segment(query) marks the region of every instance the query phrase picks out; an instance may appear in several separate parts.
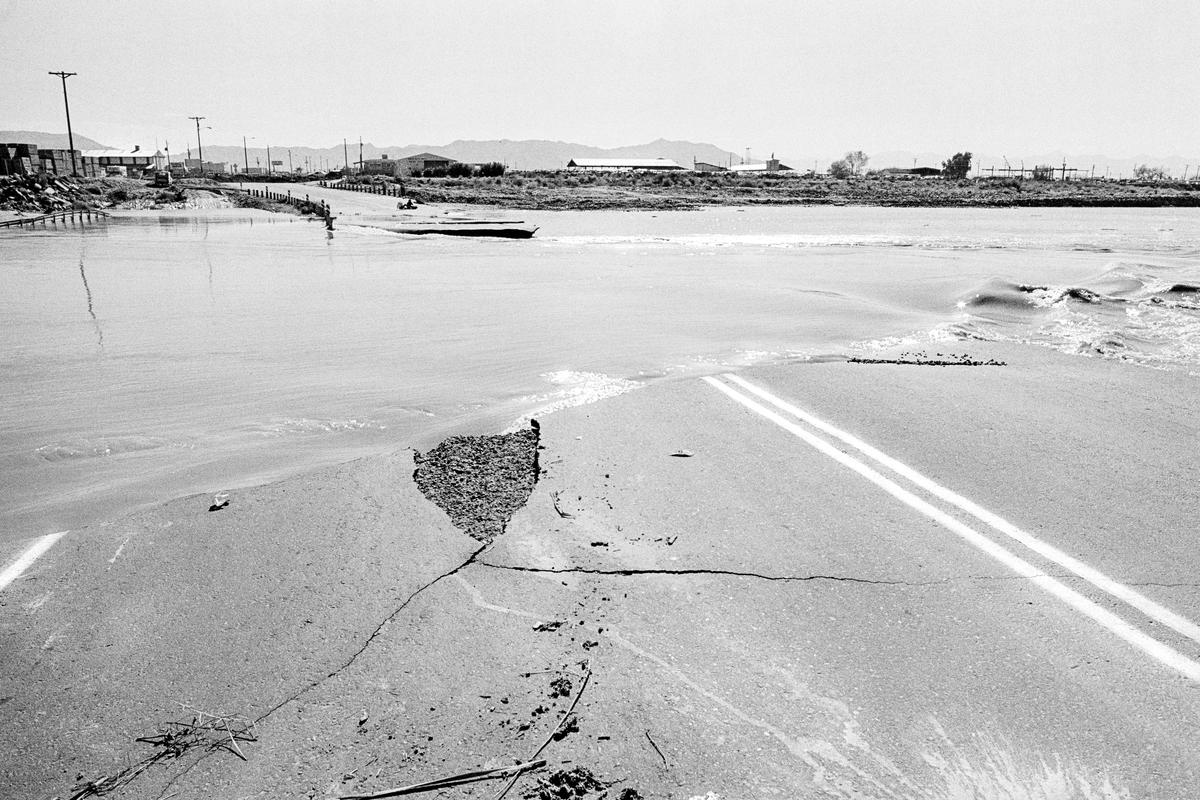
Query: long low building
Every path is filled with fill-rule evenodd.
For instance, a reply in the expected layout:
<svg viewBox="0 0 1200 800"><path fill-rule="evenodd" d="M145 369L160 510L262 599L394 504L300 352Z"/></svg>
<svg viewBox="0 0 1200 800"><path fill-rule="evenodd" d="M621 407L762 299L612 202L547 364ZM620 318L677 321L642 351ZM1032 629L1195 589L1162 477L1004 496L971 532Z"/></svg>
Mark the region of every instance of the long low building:
<svg viewBox="0 0 1200 800"><path fill-rule="evenodd" d="M734 165L730 167L730 171L737 172L767 172L792 171L791 167L782 163L772 155L772 157L762 164L748 164Z"/></svg>
<svg viewBox="0 0 1200 800"><path fill-rule="evenodd" d="M377 159L367 159L362 162L362 173L368 175L386 175L394 177L402 177L419 175L428 170L446 169L459 162L450 158L426 152L400 158L392 159L386 154Z"/></svg>
<svg viewBox="0 0 1200 800"><path fill-rule="evenodd" d="M633 158L629 159L609 158L580 158L570 160L567 165L567 169L598 170L618 171L623 170L683 170L684 168L675 161L664 158Z"/></svg>

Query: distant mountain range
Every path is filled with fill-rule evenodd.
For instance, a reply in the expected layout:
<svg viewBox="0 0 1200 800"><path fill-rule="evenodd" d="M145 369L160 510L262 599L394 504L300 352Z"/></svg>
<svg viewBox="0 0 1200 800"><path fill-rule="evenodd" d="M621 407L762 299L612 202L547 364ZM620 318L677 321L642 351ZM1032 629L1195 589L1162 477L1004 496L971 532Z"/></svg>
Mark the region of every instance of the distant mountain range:
<svg viewBox="0 0 1200 800"><path fill-rule="evenodd" d="M457 140L445 145L413 144L401 146L378 146L372 143L363 143L360 157L370 159L386 154L393 159L428 151L468 163L499 161L516 170L561 170L572 158L667 158L691 168L693 160L716 164L741 163L741 155L708 143L659 139L645 144L611 148L602 148L576 143L542 140ZM1096 176L1130 176L1138 163L1164 167L1172 176L1180 177L1187 169L1189 178L1200 171L1200 157L1138 155L1132 158L1110 158L1104 155L1075 155L1057 152L1008 157L1007 162L1013 169L1046 164L1060 168L1064 160L1083 174L1090 174L1094 166ZM348 142L344 149L340 143L331 147L271 146L271 160L281 162L283 167L304 167L306 157L310 168L341 168L346 154L352 164L360 158L358 142ZM939 167L952 153L886 151L870 154L869 168L926 166ZM266 147L252 147L245 151L239 146L205 145L205 161L266 166ZM0 142L30 142L44 148L66 148L67 135L32 131L0 131ZM780 154L781 161L795 169L824 171L842 153L799 157ZM994 165L999 175L1005 165L1004 155L976 154L972 168L982 168L986 175ZM76 149L103 149L107 147L83 136L75 135ZM173 159L186 155L189 147L176 145L171 154ZM142 143L142 149L151 150L154 143ZM123 143L121 147L133 147L134 143Z"/></svg>
<svg viewBox="0 0 1200 800"><path fill-rule="evenodd" d="M68 136L65 132L60 134L32 131L17 131L5 130L0 132L0 143L12 143L35 144L42 149L68 149ZM106 146L84 136L77 134L73 136L75 149L80 150L111 149Z"/></svg>
<svg viewBox="0 0 1200 800"><path fill-rule="evenodd" d="M446 144L410 144L402 146L380 146L373 143L362 143L361 157L365 159L378 158L385 154L390 158L399 158L424 152L430 152L467 163L500 162L515 170L550 170L564 168L572 158L669 158L689 168L695 160L724 164L731 159L738 164L737 156L710 144L659 139L645 144L614 148L602 148L568 142L539 140L459 140ZM291 146L291 163L298 167L305 157L314 165L319 161L335 169L343 164L346 154L352 164L360 159L359 144L354 142L327 148ZM241 147L204 146L206 160L243 163L246 157ZM271 146L271 159L288 165L288 146ZM258 157L265 164L265 148L251 148L248 153L250 165L254 166Z"/></svg>

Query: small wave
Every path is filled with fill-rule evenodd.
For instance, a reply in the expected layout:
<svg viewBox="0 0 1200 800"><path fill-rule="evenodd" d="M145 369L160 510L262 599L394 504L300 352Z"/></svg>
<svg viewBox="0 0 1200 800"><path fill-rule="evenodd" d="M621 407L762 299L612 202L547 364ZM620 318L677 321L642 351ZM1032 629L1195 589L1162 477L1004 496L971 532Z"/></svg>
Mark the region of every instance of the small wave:
<svg viewBox="0 0 1200 800"><path fill-rule="evenodd" d="M572 407L590 404L631 391L645 385L641 382L595 372L563 370L541 374L541 378L556 388L551 391L521 398L522 405L534 406L533 410L519 418L508 430L514 430L526 426L531 418Z"/></svg>
<svg viewBox="0 0 1200 800"><path fill-rule="evenodd" d="M166 447L189 447L189 444L156 437L134 436L101 437L54 443L41 446L33 450L36 456L48 462L57 462L91 458L115 456L123 454L153 450Z"/></svg>
<svg viewBox="0 0 1200 800"><path fill-rule="evenodd" d="M376 430L384 430L387 426L371 420L345 419L320 419L283 417L250 425L249 430L260 434L274 436L340 433L371 429Z"/></svg>

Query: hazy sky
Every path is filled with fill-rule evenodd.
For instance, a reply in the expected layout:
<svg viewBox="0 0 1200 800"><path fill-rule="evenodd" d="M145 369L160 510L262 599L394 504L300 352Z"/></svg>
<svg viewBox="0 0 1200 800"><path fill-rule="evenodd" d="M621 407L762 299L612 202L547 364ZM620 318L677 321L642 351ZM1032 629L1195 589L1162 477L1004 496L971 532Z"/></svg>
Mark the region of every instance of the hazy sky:
<svg viewBox="0 0 1200 800"><path fill-rule="evenodd" d="M258 144L327 146L358 137L381 145L438 144L458 139L556 139L606 146L640 143L659 137L707 141L731 150L794 155L836 154L848 149L1028 153L1058 150L1119 156L1200 154L1200 2L1196 0L1087 1L841 0L618 2L440 0L436 2L268 2L211 0L135 2L0 0L5 29L0 58L0 128L65 131L60 83L47 70L68 70L74 130L117 147L169 139L174 152L196 136L188 115L206 115L205 143L240 144L244 134Z"/></svg>

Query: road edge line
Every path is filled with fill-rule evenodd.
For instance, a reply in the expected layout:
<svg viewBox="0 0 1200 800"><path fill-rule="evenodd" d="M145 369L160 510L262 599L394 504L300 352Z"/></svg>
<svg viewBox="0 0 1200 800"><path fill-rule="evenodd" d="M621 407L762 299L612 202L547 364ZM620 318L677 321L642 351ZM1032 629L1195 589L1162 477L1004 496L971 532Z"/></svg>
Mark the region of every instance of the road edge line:
<svg viewBox="0 0 1200 800"><path fill-rule="evenodd" d="M42 536L29 547L11 564L0 573L0 592L12 583L42 555L46 552L61 538L68 532L64 531Z"/></svg>

